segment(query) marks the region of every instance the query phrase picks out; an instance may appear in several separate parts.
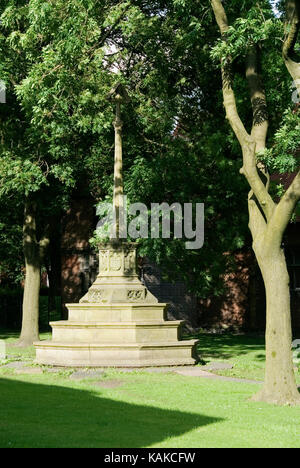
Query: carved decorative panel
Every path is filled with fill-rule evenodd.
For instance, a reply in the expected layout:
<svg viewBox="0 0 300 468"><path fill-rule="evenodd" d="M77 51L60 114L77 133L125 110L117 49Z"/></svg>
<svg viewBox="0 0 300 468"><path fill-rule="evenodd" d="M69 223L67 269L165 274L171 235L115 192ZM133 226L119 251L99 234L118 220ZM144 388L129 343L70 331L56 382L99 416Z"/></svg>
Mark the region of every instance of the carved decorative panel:
<svg viewBox="0 0 300 468"><path fill-rule="evenodd" d="M127 299L131 301L142 301L145 299L145 295L146 291L145 289L140 289L136 290L128 290L127 293Z"/></svg>
<svg viewBox="0 0 300 468"><path fill-rule="evenodd" d="M100 271L108 271L109 269L109 251L107 250L100 250L99 254L100 260Z"/></svg>
<svg viewBox="0 0 300 468"><path fill-rule="evenodd" d="M122 267L122 252L112 252L114 253L110 253L110 270L115 271L120 271Z"/></svg>

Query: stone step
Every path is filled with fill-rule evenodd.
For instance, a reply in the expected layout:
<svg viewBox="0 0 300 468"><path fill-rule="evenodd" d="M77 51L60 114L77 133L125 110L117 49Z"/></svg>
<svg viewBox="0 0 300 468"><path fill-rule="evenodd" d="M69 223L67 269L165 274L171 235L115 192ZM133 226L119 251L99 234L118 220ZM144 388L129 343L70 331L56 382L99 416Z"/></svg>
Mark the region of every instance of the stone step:
<svg viewBox="0 0 300 468"><path fill-rule="evenodd" d="M132 343L173 342L181 338L180 334L181 326L184 322L182 321L158 321L136 322L111 322L107 323L97 322L85 322L62 321L58 322L51 322L50 324L53 330L52 340L55 342L78 343Z"/></svg>
<svg viewBox="0 0 300 468"><path fill-rule="evenodd" d="M92 322L131 322L129 321L140 322L152 320L156 320L163 321L166 317L167 304L138 304L122 303L114 304L90 303L78 303L74 304L66 304L69 312L69 321Z"/></svg>
<svg viewBox="0 0 300 468"><path fill-rule="evenodd" d="M33 343L36 349L36 362L40 364L57 366L80 367L145 367L193 365L196 361L195 354L195 348L198 340L189 340L186 341L164 343L125 343L121 344L109 343L91 343L87 344L81 343L73 343L45 341Z"/></svg>

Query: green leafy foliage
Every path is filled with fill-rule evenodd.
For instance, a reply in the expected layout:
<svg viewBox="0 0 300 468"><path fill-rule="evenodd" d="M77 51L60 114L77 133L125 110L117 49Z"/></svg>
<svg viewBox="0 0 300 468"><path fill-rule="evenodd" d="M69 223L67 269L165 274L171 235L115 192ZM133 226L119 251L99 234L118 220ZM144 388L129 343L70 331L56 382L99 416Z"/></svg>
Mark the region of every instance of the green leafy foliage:
<svg viewBox="0 0 300 468"><path fill-rule="evenodd" d="M141 253L157 261L171 279L184 278L189 287L202 297L221 291L221 277L228 265L228 257L223 253L244 247L247 237L247 186L238 172L240 167L239 148L224 117L218 61L222 57L232 56L239 78L236 82L239 98L238 106L249 127L252 118L248 90L243 79L245 54L249 43L260 43L263 57L263 73L270 105L270 152L262 156L275 171L291 170L297 166L293 151L298 141L297 114L290 111L290 82L280 58L279 44L283 33L282 22L275 15L268 0L254 4L248 0L227 2L232 25L225 44L218 41L218 33L209 1L178 0L171 2L164 0L119 2L112 0L55 0L48 2L41 0L1 2L0 77L7 83L7 105L0 105L0 198L15 196L21 205L28 196L36 200L39 210L39 232L53 215L57 215L67 207L73 188L92 194L96 203L112 195L113 169L113 131L114 109L107 99L108 93L117 82L122 82L127 88L131 103L122 109L124 125L124 167L125 191L131 202L139 201L149 206L153 202L206 203L205 247L198 251L186 251L183 240L141 240Z"/></svg>

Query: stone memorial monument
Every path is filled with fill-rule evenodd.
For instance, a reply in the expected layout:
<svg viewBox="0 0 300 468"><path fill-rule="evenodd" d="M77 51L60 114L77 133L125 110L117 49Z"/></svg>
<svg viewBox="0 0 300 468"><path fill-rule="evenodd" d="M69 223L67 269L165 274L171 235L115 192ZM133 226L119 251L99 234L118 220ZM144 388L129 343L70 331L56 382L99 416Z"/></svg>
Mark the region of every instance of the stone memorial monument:
<svg viewBox="0 0 300 468"><path fill-rule="evenodd" d="M166 321L167 304L160 303L139 280L136 263L136 245L123 240L121 233L124 227L121 222L123 208L122 145L122 122L120 116L121 104L129 100L126 91L122 85L117 85L108 96L116 103L115 138L114 191L114 205L115 219L113 240L99 246L99 274L87 293L78 304L67 304L69 320L50 323L53 331L52 341L35 342L36 363L57 366L88 367L122 367L175 366L195 364L197 340L181 341L181 331L182 321Z"/></svg>

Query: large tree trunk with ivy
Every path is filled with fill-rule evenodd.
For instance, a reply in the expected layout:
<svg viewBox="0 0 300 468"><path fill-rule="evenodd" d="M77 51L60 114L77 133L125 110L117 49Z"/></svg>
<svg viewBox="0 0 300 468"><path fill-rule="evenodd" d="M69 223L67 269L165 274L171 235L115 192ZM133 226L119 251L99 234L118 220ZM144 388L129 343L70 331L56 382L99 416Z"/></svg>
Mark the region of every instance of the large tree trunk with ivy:
<svg viewBox="0 0 300 468"><path fill-rule="evenodd" d="M251 189L248 197L249 219L249 226L253 240L253 248L263 277L266 293L267 313L266 338L266 362L265 379L263 387L259 393L253 397L254 400L280 404L300 404L300 397L297 387L293 367L291 344L292 340L289 277L287 269L285 255L281 245L284 232L290 220L296 205L300 198L300 171L295 177L292 183L279 202L275 202L269 194L269 175L263 164L257 162L257 153L265 148L268 128L268 115L266 98L259 72L259 64L257 44L249 44L246 67L246 77L248 81L253 112L253 125L250 135L247 131L238 113L233 85L233 81L230 56L226 58L222 65L223 90L224 104L228 120L241 146L243 155L243 164L240 172L244 175ZM287 28L287 35L284 48L284 56L288 70L293 69L294 77L297 69L300 65L291 59L294 55L291 50L295 44L295 34L298 34L299 27ZM227 16L221 0L211 0L213 11L224 41L229 28ZM299 23L299 1L287 0L288 10L287 21L294 25Z"/></svg>
<svg viewBox="0 0 300 468"><path fill-rule="evenodd" d="M39 300L41 272L41 261L49 242L48 236L46 236L38 242L36 230L36 204L32 201L27 199L25 204L23 234L23 241L25 264L25 278L22 315L22 326L21 333L18 345L22 347L31 346L34 342L39 340Z"/></svg>

